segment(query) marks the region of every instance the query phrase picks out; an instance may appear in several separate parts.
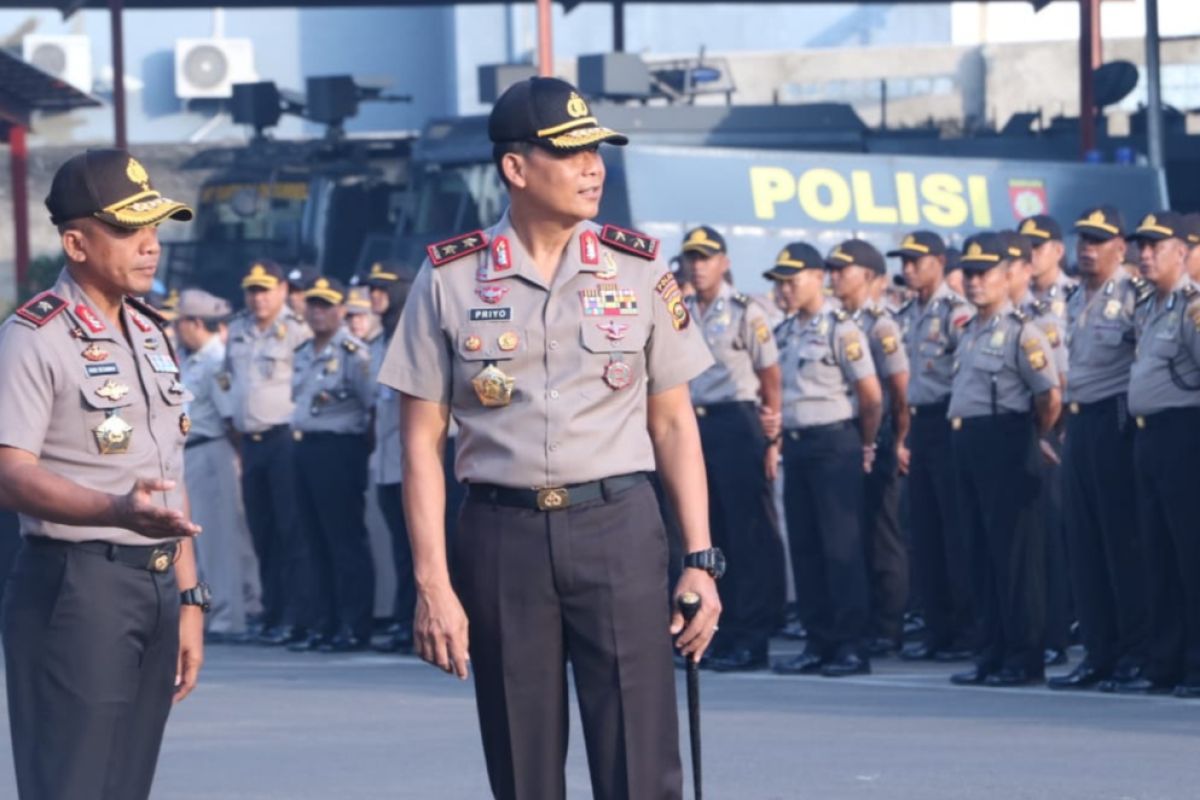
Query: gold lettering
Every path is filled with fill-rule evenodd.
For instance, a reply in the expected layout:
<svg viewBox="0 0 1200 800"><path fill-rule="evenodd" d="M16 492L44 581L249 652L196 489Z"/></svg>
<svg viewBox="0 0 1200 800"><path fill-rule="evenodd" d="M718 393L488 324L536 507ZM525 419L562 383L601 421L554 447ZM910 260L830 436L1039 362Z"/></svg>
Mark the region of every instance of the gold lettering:
<svg viewBox="0 0 1200 800"><path fill-rule="evenodd" d="M818 222L839 222L847 218L852 210L853 198L851 190L844 177L833 170L825 168L817 168L806 171L801 177L797 185L797 193L801 207L809 217ZM822 189L828 194L828 200L822 199Z"/></svg>
<svg viewBox="0 0 1200 800"><path fill-rule="evenodd" d="M858 222L866 224L897 224L899 217L896 207L876 205L871 173L865 170L855 170L850 174L852 183Z"/></svg>
<svg viewBox="0 0 1200 800"><path fill-rule="evenodd" d="M896 189L900 220L904 225L916 225L920 223L920 210L916 179L915 175L910 172L898 172L895 177Z"/></svg>
<svg viewBox="0 0 1200 800"><path fill-rule="evenodd" d="M992 224L992 217L988 193L988 185L986 176L976 175L970 175L967 179L968 191L973 212L975 227L990 228Z"/></svg>
<svg viewBox="0 0 1200 800"><path fill-rule="evenodd" d="M765 220L776 219L776 205L791 200L796 194L796 181L789 170L777 167L750 167L751 188L756 218Z"/></svg>
<svg viewBox="0 0 1200 800"><path fill-rule="evenodd" d="M955 228L962 226L968 219L969 210L966 200L962 197L964 188L961 180L951 174L943 173L933 173L924 177L921 182L921 194L926 202L921 208L927 221L938 227Z"/></svg>

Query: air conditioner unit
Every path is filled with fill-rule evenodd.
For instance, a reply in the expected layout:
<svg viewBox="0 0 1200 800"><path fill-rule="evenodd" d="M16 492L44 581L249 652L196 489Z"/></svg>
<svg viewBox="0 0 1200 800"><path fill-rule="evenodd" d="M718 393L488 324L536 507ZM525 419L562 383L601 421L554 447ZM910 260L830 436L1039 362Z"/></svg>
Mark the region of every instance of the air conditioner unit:
<svg viewBox="0 0 1200 800"><path fill-rule="evenodd" d="M256 82L258 77L254 64L253 43L248 39L222 38L210 39L177 39L175 46L175 94L182 99L208 98L213 99L227 99L232 97L234 84Z"/></svg>
<svg viewBox="0 0 1200 800"><path fill-rule="evenodd" d="M85 92L91 92L93 88L93 74L90 41L88 37L83 35L47 35L29 34L22 39L22 53L25 61L42 70Z"/></svg>

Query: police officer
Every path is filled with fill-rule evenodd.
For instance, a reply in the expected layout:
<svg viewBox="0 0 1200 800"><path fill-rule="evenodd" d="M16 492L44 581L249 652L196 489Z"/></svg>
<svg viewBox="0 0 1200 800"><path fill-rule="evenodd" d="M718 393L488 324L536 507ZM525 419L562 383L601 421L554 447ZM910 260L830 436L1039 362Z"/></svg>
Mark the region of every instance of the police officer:
<svg viewBox="0 0 1200 800"><path fill-rule="evenodd" d="M191 210L155 191L145 168L125 151L106 149L75 155L56 171L46 205L61 237L66 265L52 289L21 305L0 329L0 367L8 382L0 397L0 505L19 511L24 542L7 585L3 613L6 678L18 796L26 800L143 800L149 796L169 708L194 688L203 655L202 609L207 601L206 587L198 585L191 537L200 531L190 520L183 480L183 447L190 423L182 407L192 397L179 380L177 364L158 313L134 298L149 292L160 254L156 227L166 219L190 220Z"/></svg>
<svg viewBox="0 0 1200 800"><path fill-rule="evenodd" d="M831 678L871 671L865 645L869 598L862 512L864 476L872 471L882 407L882 392L862 329L824 293L824 260L806 243L786 245L765 277L777 281L790 315L776 330L783 376L783 434L772 446L783 449L785 511L797 602L808 636L804 653L773 665L780 674L820 673Z"/></svg>
<svg viewBox="0 0 1200 800"><path fill-rule="evenodd" d="M627 139L601 125L573 86L557 79L535 78L515 84L496 102L488 124L497 163L512 205L496 226L430 245L380 374L380 382L400 390L405 466L403 490L417 578L416 640L421 657L465 679L469 647L491 789L497 798L563 798L567 722L565 661L572 663L588 750L593 795L598 798L681 798L682 788L669 630L686 656L699 660L711 638L720 608L714 581L724 561L710 546L703 456L686 383L713 363L653 238L625 229L588 223L598 211L606 172L597 145ZM656 466L682 521L687 566L675 590L699 593L702 607L688 626L666 607L667 546L655 495L644 474ZM442 445L451 413L460 424L457 475L470 484L454 545L455 583L452 589L442 530Z"/></svg>
<svg viewBox="0 0 1200 800"><path fill-rule="evenodd" d="M944 280L946 284L954 294L961 298L965 296L964 279L961 264L961 250L946 245L944 252Z"/></svg>
<svg viewBox="0 0 1200 800"><path fill-rule="evenodd" d="M767 443L756 409L759 396L767 414L780 414L780 374L777 351L765 310L755 301L735 290L728 281L729 259L724 238L712 227L702 226L687 233L680 258L687 263L697 293L685 301L695 323L704 336L717 363L690 383L691 398L697 415L709 486L709 518L714 544L724 552L730 565L723 583L723 623L707 665L718 672L766 668L769 637L781 625L786 593L782 543L771 490L777 462L765 463Z"/></svg>
<svg viewBox="0 0 1200 800"><path fill-rule="evenodd" d="M1010 270L1013 259L1008 238L998 233L982 233L968 240L962 260L968 295L978 314L968 323L960 343L949 409L960 509L967 536L982 645L972 669L952 676L953 683L1015 686L1039 681L1043 675L1044 543L1038 505L1040 486L1038 437L1052 430L1061 409L1058 374L1046 335L1010 302Z"/></svg>
<svg viewBox="0 0 1200 800"><path fill-rule="evenodd" d="M1192 281L1200 286L1200 212L1184 215L1184 225L1186 232L1186 240L1189 249L1186 264L1187 271Z"/></svg>
<svg viewBox="0 0 1200 800"><path fill-rule="evenodd" d="M314 336L297 347L293 380L295 459L297 516L305 536L312 586L309 595L311 606L305 626L309 633L305 640L292 644L289 649L345 652L364 649L368 645L373 616L374 574L364 517L369 447L367 432L376 392L366 345L349 334L344 325L346 289L335 277L318 277L306 292L306 321Z"/></svg>
<svg viewBox="0 0 1200 800"><path fill-rule="evenodd" d="M1063 242L1062 228L1052 216L1042 214L1026 218L1017 226L1017 232L1027 240L1030 247L1031 289L1035 300L1046 304L1048 313L1054 317L1060 325L1065 324L1067 299L1079 283L1064 272L1062 267L1066 248Z"/></svg>
<svg viewBox="0 0 1200 800"><path fill-rule="evenodd" d="M290 422L294 405L291 397L294 350L311 335L306 324L285 307L287 288L281 267L264 259L252 264L242 282L247 309L233 318L229 330L224 371L218 378L230 416L227 425L240 435L242 467L242 487L248 523L259 560L263 593L263 632L259 641L274 646L303 640L306 634L295 626L306 605L307 584L304 545L295 516L295 480Z"/></svg>
<svg viewBox="0 0 1200 800"><path fill-rule="evenodd" d="M184 453L187 490L192 504L193 518L207 533L195 542L198 565L203 579L213 588L214 600L208 617L206 635L211 641L240 640L246 631L246 603L243 552L249 543L238 479L237 453L226 435L223 419L227 414L220 405L224 397L217 385L217 377L223 368L226 348L220 337L220 325L232 312L229 302L195 288L182 291L176 310L178 317L174 325L178 339L184 350L181 366L181 380L194 395L186 410L192 422Z"/></svg>
<svg viewBox="0 0 1200 800"><path fill-rule="evenodd" d="M320 274L316 268L308 265L302 265L289 269L286 274L287 290L287 306L292 316L300 322L304 323L306 306L305 293L312 283Z"/></svg>
<svg viewBox="0 0 1200 800"><path fill-rule="evenodd" d="M369 288L365 285L351 285L347 290L347 298L345 304L345 323L349 332L352 336L369 345L382 334L379 318L373 313L369 292Z"/></svg>
<svg viewBox="0 0 1200 800"><path fill-rule="evenodd" d="M1129 410L1137 418L1134 457L1140 533L1146 549L1148 570L1151 576L1149 660L1144 674L1129 680L1114 681L1110 688L1130 692L1172 689L1179 697L1200 698L1200 530L1195 523L1192 500L1200 480L1200 467L1195 456L1200 449L1200 291L1186 273L1185 221L1175 212L1146 215L1129 238L1140 248L1142 270L1155 292L1139 309L1139 341L1130 376Z"/></svg>
<svg viewBox="0 0 1200 800"><path fill-rule="evenodd" d="M957 347L964 327L974 313L963 297L951 289L946 279L947 248L939 235L929 231L915 231L887 256L900 258L906 283L917 296L898 311L910 364L908 395L912 427L907 445L898 448L899 470L908 472L911 548L915 592L923 609L926 623L923 640L907 645L900 655L907 659L959 660L970 656L972 612L970 604L965 538L958 512L949 422L947 412Z"/></svg>
<svg viewBox="0 0 1200 800"><path fill-rule="evenodd" d="M1071 555L1070 566L1086 657L1070 673L1048 679L1050 689L1087 689L1109 680L1124 682L1140 677L1144 665L1148 618L1144 549L1137 528L1133 462L1134 424L1128 413L1129 376L1136 345L1135 310L1148 293L1144 280L1131 277L1120 267L1125 250L1124 223L1118 210L1108 205L1086 210L1075 223L1081 286L1067 301L1070 374L1064 393L1066 404L1063 461L1065 528Z"/></svg>
<svg viewBox="0 0 1200 800"><path fill-rule="evenodd" d="M899 647L902 634L903 616L908 602L909 570L908 552L899 523L900 489L897 446L907 438L910 419L907 401L909 364L899 325L893 315L872 298L873 289L887 273L884 257L874 246L864 240L850 239L838 246L826 260L834 295L865 335L876 372L883 386L885 402L875 461L865 483L865 532L868 554L871 606L868 647L872 655L884 655Z"/></svg>

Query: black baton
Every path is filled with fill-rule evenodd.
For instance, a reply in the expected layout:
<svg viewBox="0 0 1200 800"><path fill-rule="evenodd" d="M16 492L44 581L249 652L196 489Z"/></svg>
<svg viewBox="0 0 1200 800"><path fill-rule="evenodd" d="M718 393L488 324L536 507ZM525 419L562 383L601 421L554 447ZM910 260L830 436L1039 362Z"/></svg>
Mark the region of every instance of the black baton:
<svg viewBox="0 0 1200 800"><path fill-rule="evenodd" d="M694 793L695 800L702 800L702 788L699 677L699 664L693 657L687 656L686 663L687 698ZM678 598L679 607L686 624L690 624L700 609L701 599L696 593L686 592Z"/></svg>

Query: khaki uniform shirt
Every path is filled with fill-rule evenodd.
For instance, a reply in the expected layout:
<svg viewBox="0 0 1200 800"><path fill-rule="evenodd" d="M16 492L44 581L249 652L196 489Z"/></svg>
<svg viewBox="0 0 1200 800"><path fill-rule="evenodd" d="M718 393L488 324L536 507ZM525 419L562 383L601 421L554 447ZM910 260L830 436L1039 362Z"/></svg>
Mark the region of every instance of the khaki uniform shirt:
<svg viewBox="0 0 1200 800"><path fill-rule="evenodd" d="M223 369L225 357L225 347L219 336L214 334L197 352L186 354L181 365L181 380L195 398L186 406L191 422L190 437L201 439L221 438L225 436L224 418L228 416L228 410L223 406L225 398L218 385L218 377Z"/></svg>
<svg viewBox="0 0 1200 800"><path fill-rule="evenodd" d="M974 314L973 308L943 282L923 307L918 298L909 302L898 313L910 363L910 377L908 391L908 403L915 406L943 402L948 398L954 378L955 353L964 327Z"/></svg>
<svg viewBox="0 0 1200 800"><path fill-rule="evenodd" d="M835 423L857 417L858 405L855 387L858 380L875 375L875 368L862 330L844 313L827 300L821 310L810 318L795 314L784 321L776 330L782 373L782 390L783 422L785 429L806 428Z"/></svg>
<svg viewBox="0 0 1200 800"><path fill-rule="evenodd" d="M1072 294L1067 303L1069 367L1065 398L1069 403L1093 403L1128 392L1130 370L1133 362L1137 338L1135 320L1135 312L1139 299L1139 286L1121 269L1117 275L1094 293L1090 293L1082 286Z"/></svg>
<svg viewBox="0 0 1200 800"><path fill-rule="evenodd" d="M293 361L296 348L312 336L307 326L285 307L278 317L263 330L258 328L252 315L243 312L232 321L229 330L224 374L221 378L222 388L229 396L227 403L235 429L243 433L260 433L275 426L289 424L293 411L292 391Z"/></svg>
<svg viewBox="0 0 1200 800"><path fill-rule="evenodd" d="M1057 278L1048 288L1044 290L1031 286L1031 295L1034 300L1045 305L1045 313L1051 315L1059 323L1060 327L1065 328L1067 317L1067 307L1070 297L1079 286L1077 281L1060 270Z"/></svg>
<svg viewBox="0 0 1200 800"><path fill-rule="evenodd" d="M1045 301L1036 299L1032 292L1028 292L1017 307L1031 322L1039 327L1045 335L1060 379L1068 373L1068 350L1065 339L1065 302L1061 305L1063 312L1062 316L1053 312L1052 307L1058 308L1061 301Z"/></svg>
<svg viewBox="0 0 1200 800"><path fill-rule="evenodd" d="M951 419L987 416L997 413L1025 413L1031 411L1033 397L1059 386L1059 378L1045 333L1012 307L1011 303L1006 303L991 319L973 318L967 325L959 345L958 356L948 414Z"/></svg>
<svg viewBox="0 0 1200 800"><path fill-rule="evenodd" d="M456 474L460 481L535 488L558 487L656 467L647 426L647 397L690 381L714 362L687 311L673 277L659 257L649 260L599 242L598 226L582 222L573 234L551 285L544 283L505 215L486 235L488 246L435 268L427 261L417 276L381 370L379 382L417 398L448 405L458 423ZM472 381L490 367L512 381L510 403L486 406Z"/></svg>
<svg viewBox="0 0 1200 800"><path fill-rule="evenodd" d="M344 328L339 328L319 353L315 351L313 338L301 344L295 355L293 386L294 411L291 423L295 431L347 434L362 434L366 432L375 399L375 382L371 372L370 356L366 345L354 337Z"/></svg>
<svg viewBox="0 0 1200 800"><path fill-rule="evenodd" d="M1138 308L1139 335L1135 358L1131 369L1129 391L1129 411L1136 416L1142 416L1173 408L1200 406L1200 290L1185 274L1170 295L1164 299L1154 296Z"/></svg>
<svg viewBox="0 0 1200 800"><path fill-rule="evenodd" d="M376 382L374 423L375 445L371 459L371 474L376 485L394 485L402 482L403 476L402 446L400 429L399 392L389 386ZM373 380L377 380L388 346L388 341L381 335L370 342Z"/></svg>
<svg viewBox="0 0 1200 800"><path fill-rule="evenodd" d="M904 346L900 326L892 312L872 302L850 315L854 322L860 326L867 338L876 371L881 379L910 371L908 355Z"/></svg>
<svg viewBox="0 0 1200 800"><path fill-rule="evenodd" d="M188 422L183 407L193 398L180 381L177 363L160 324L145 306L127 300L121 312L129 338L100 315L92 301L64 269L52 291L61 301L46 296L40 303L26 304L35 317L48 315L40 326L17 313L0 326L0 368L6 379L0 395L0 444L37 455L41 467L89 489L116 495L128 494L138 478L176 481L175 490L155 494L153 501L173 510L184 510L183 450ZM151 545L159 542L125 529L52 523L21 515L21 533L71 541L99 540L128 545Z"/></svg>
<svg viewBox="0 0 1200 800"><path fill-rule="evenodd" d="M708 307L701 312L697 296L688 297L686 301L694 322L703 334L716 363L689 384L693 404L700 405L736 401L756 401L759 395L759 379L756 372L778 364L778 353L765 310L755 301L737 292L728 283L722 282L718 295Z"/></svg>

